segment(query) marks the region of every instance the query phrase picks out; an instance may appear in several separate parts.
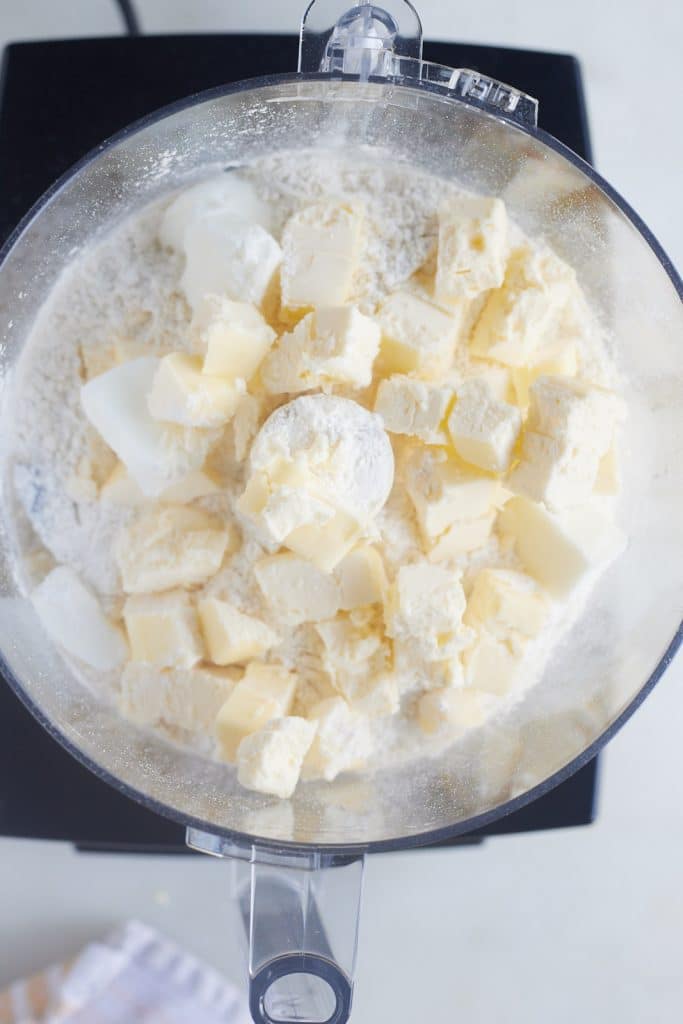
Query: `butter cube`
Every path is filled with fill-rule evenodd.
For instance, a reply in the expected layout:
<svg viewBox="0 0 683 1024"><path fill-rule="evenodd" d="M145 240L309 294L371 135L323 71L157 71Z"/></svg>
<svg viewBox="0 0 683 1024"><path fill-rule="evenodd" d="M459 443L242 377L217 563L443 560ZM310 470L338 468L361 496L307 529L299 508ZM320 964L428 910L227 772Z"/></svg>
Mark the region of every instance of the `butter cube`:
<svg viewBox="0 0 683 1024"><path fill-rule="evenodd" d="M534 637L539 634L549 617L550 607L548 599L530 577L516 571L486 568L480 571L476 576L463 619L465 623L479 630L484 629L494 637L505 638L512 631L520 633L527 637Z"/></svg>
<svg viewBox="0 0 683 1024"><path fill-rule="evenodd" d="M238 501L238 510L257 523L269 539L282 543L292 551L311 562L325 573L329 573L358 541L361 531L357 521L345 512L336 509L328 502L317 496L316 480L303 464L281 462L272 464L268 472L255 471Z"/></svg>
<svg viewBox="0 0 683 1024"><path fill-rule="evenodd" d="M619 493L621 484L619 466L616 449L614 442L600 460L594 486L594 490L595 494L608 496L613 496Z"/></svg>
<svg viewBox="0 0 683 1024"><path fill-rule="evenodd" d="M181 353L172 353L161 360L153 381L148 400L149 411L154 419L192 427L208 427L219 426L227 422L233 414L245 389L243 381L233 383L221 377L208 376L202 372L200 359Z"/></svg>
<svg viewBox="0 0 683 1024"><path fill-rule="evenodd" d="M261 424L264 411L264 401L263 396L246 394L241 397L231 423L235 454L235 458L241 463L245 458Z"/></svg>
<svg viewBox="0 0 683 1024"><path fill-rule="evenodd" d="M323 700L310 711L309 719L317 724L316 734L304 762L303 778L322 778L329 783L342 772L359 770L364 767L373 751L374 744L366 717L351 708L341 696Z"/></svg>
<svg viewBox="0 0 683 1024"><path fill-rule="evenodd" d="M365 687L361 689L351 703L352 708L371 719L389 717L397 713L400 709L400 697L398 683L393 673L387 672L367 682Z"/></svg>
<svg viewBox="0 0 683 1024"><path fill-rule="evenodd" d="M414 505L421 530L427 541L431 542L442 535L451 525L489 517L502 496L502 489L499 481L476 472L442 450L418 449L410 458L406 468L405 487Z"/></svg>
<svg viewBox="0 0 683 1024"><path fill-rule="evenodd" d="M362 544L350 551L336 567L335 573L339 586L340 600L339 607L344 610L349 610L366 605L382 602L388 583L382 558L378 551L370 545Z"/></svg>
<svg viewBox="0 0 683 1024"><path fill-rule="evenodd" d="M419 437L423 441L428 444L442 445L447 443L448 438L445 421L455 393L451 387L442 387L398 374L380 382L375 403L375 411L382 417L385 429L391 432Z"/></svg>
<svg viewBox="0 0 683 1024"><path fill-rule="evenodd" d="M455 405L448 419L448 427L455 450L462 459L482 469L494 472L504 472L509 468L513 449L521 428L521 414L515 407L494 399L485 381L479 378L473 378L464 382L458 390Z"/></svg>
<svg viewBox="0 0 683 1024"><path fill-rule="evenodd" d="M335 511L333 517L322 525L311 523L298 527L287 536L284 542L289 549L314 563L318 568L327 573L332 572L339 563L359 540L362 532L356 520L343 511Z"/></svg>
<svg viewBox="0 0 683 1024"><path fill-rule="evenodd" d="M450 301L474 297L483 291L501 286L504 279L508 247L508 222L504 204L500 199L494 198L463 195L446 200L439 209L439 232L435 292L439 301Z"/></svg>
<svg viewBox="0 0 683 1024"><path fill-rule="evenodd" d="M222 295L235 301L249 303L261 307L282 260L282 252L277 242L263 227L238 220L232 211L218 211L192 221L187 228L184 238L185 267L179 283L191 308L196 311L208 295Z"/></svg>
<svg viewBox="0 0 683 1024"><path fill-rule="evenodd" d="M499 516L498 525L501 532L514 540L516 551L527 571L555 597L564 597L593 569L610 561L623 550L625 539L621 531L601 513L599 509L589 504L554 514L523 497L515 497L508 501Z"/></svg>
<svg viewBox="0 0 683 1024"><path fill-rule="evenodd" d="M287 537L295 530L308 525L321 527L334 518L335 510L331 505L308 491L283 484L270 492L267 499L260 512L260 516L267 530L268 535L278 542L285 542Z"/></svg>
<svg viewBox="0 0 683 1024"><path fill-rule="evenodd" d="M592 446L569 446L557 439L526 430L523 437L520 462L509 478L508 485L513 491L545 504L553 510L583 504L590 499L596 480L600 463L600 455Z"/></svg>
<svg viewBox="0 0 683 1024"><path fill-rule="evenodd" d="M202 659L204 652L195 610L187 593L181 590L174 590L159 594L136 594L126 600L123 611L123 615L131 647L132 661L150 663L161 668L192 668Z"/></svg>
<svg viewBox="0 0 683 1024"><path fill-rule="evenodd" d="M594 488L601 460L612 444L616 425L622 415L622 405L615 395L567 378L541 376L530 387L530 401L527 429L523 440L520 464L510 478L510 487L555 509L587 502Z"/></svg>
<svg viewBox="0 0 683 1024"><path fill-rule="evenodd" d="M227 761L235 761L239 746L244 737L255 733L274 719L279 719L289 715L297 684L297 676L279 665L253 662L248 665L244 675L234 688L218 713L215 726L221 754Z"/></svg>
<svg viewBox="0 0 683 1024"><path fill-rule="evenodd" d="M460 573L425 563L418 563L401 567L390 589L385 609L386 633L395 640L410 642L420 656L429 661L442 661L455 655L469 639L469 631L462 626L462 616L466 606Z"/></svg>
<svg viewBox="0 0 683 1024"><path fill-rule="evenodd" d="M560 347L556 346L547 346L536 353L536 361L532 365L525 367L513 367L511 371L512 382L515 393L516 404L522 409L527 409L530 398L529 393L532 384L541 376L556 376L575 377L578 367L576 348L574 344L567 344Z"/></svg>
<svg viewBox="0 0 683 1024"><path fill-rule="evenodd" d="M372 380L372 366L379 350L381 332L379 326L370 318L363 315L353 306L324 307L304 317L291 332L284 334L263 365L261 377L265 389L272 394L297 392L338 383L360 388L369 386Z"/></svg>
<svg viewBox="0 0 683 1024"><path fill-rule="evenodd" d="M478 358L473 364L476 368L476 377L483 379L488 386L489 392L494 399L504 402L512 402L517 398L512 378L517 371L506 366ZM521 369L519 373L525 373Z"/></svg>
<svg viewBox="0 0 683 1024"><path fill-rule="evenodd" d="M131 662L125 668L121 677L121 689L119 697L119 708L126 717L139 724L153 726L163 723L183 729L193 733L212 735L216 716L242 674L236 669L206 669L200 666L195 668L162 670L140 662Z"/></svg>
<svg viewBox="0 0 683 1024"><path fill-rule="evenodd" d="M354 623L350 617L339 616L334 619L318 623L315 628L324 645L322 664L335 689L350 701L355 701L367 695L369 688L386 672L390 654L389 647L384 638L381 617L366 623Z"/></svg>
<svg viewBox="0 0 683 1024"><path fill-rule="evenodd" d="M339 608L340 590L336 580L322 571L309 561L294 554L282 553L264 558L254 564L254 572L257 582L269 604L280 618L294 625L304 622L315 622L333 617Z"/></svg>
<svg viewBox="0 0 683 1024"><path fill-rule="evenodd" d="M304 759L312 744L317 726L303 718L291 716L273 720L260 730L247 736L241 741L237 751L238 777L239 783L249 789L287 799L294 793L301 771Z"/></svg>
<svg viewBox="0 0 683 1024"><path fill-rule="evenodd" d="M280 637L260 620L241 612L235 607L227 602L212 598L204 598L198 602L198 612L209 660L218 665L228 665L244 662L251 658L259 657L280 642Z"/></svg>
<svg viewBox="0 0 683 1024"><path fill-rule="evenodd" d="M102 486L99 496L100 500L118 505L137 507L148 503L154 499L147 498L131 476L123 463L118 462ZM161 502L173 504L187 504L199 498L216 493L219 489L218 485L211 475L203 470L195 470L181 480L162 491L158 498Z"/></svg>
<svg viewBox="0 0 683 1024"><path fill-rule="evenodd" d="M528 420L528 429L542 435L551 437L573 446L583 445L592 448L600 455L605 454L613 440L615 426L624 416L623 404L614 393L565 377L540 376L531 386Z"/></svg>
<svg viewBox="0 0 683 1024"><path fill-rule="evenodd" d="M128 658L128 649L122 630L106 616L97 598L69 566L59 566L52 570L32 592L31 600L44 628L52 640L70 654L91 667L103 671L114 670Z"/></svg>
<svg viewBox="0 0 683 1024"><path fill-rule="evenodd" d="M202 372L210 377L222 377L234 381L241 379L246 381L250 380L273 344L276 337L275 331L269 326L256 306L249 303L231 300L221 295L207 295L196 310L192 324L196 348L204 357Z"/></svg>
<svg viewBox="0 0 683 1024"><path fill-rule="evenodd" d="M352 296L354 275L359 264L362 247L364 227L364 213L361 208L342 203L324 201L307 207L294 214L285 225L282 238L283 260L281 273L282 305L287 308L304 307L341 306Z"/></svg>
<svg viewBox="0 0 683 1024"><path fill-rule="evenodd" d="M571 294L577 289L574 271L550 250L541 251L528 245L522 245L511 252L502 286L493 291L488 299L474 331L471 344L471 353L512 366L523 367L532 362L535 350L549 339L559 323Z"/></svg>
<svg viewBox="0 0 683 1024"><path fill-rule="evenodd" d="M81 388L81 403L87 418L103 439L126 466L130 474L146 496L158 496L162 491L202 465L217 434L212 430L189 429L157 421L150 415L147 399L161 361L154 358L141 358L121 365L93 379Z"/></svg>
<svg viewBox="0 0 683 1024"><path fill-rule="evenodd" d="M455 737L480 726L484 723L492 708L491 698L476 690L465 688L448 688L429 691L419 699L417 709L418 722L422 731L429 735L445 731Z"/></svg>
<svg viewBox="0 0 683 1024"><path fill-rule="evenodd" d="M180 586L192 586L206 581L217 572L228 549L234 550L237 540L236 535L199 508L184 506L152 507L129 526L122 529L116 542L115 555L121 575L123 588L126 593L146 593L165 590Z"/></svg>
<svg viewBox="0 0 683 1024"><path fill-rule="evenodd" d="M168 205L162 218L159 231L159 239L162 245L182 251L187 230L190 225L208 214L219 212L228 213L240 220L261 225L268 230L270 226L271 215L268 205L259 198L253 185L232 171L218 174L181 190Z"/></svg>
<svg viewBox="0 0 683 1024"><path fill-rule="evenodd" d="M472 690L501 697L506 696L514 690L519 683L523 664L524 647L525 639L512 634L500 639L483 630L478 634L474 644L463 654L466 686Z"/></svg>
<svg viewBox="0 0 683 1024"><path fill-rule="evenodd" d="M428 551L428 560L433 563L447 561L480 548L486 544L490 538L494 522L497 514L497 509L482 517L475 519L456 521L432 543Z"/></svg>
<svg viewBox="0 0 683 1024"><path fill-rule="evenodd" d="M393 292L383 303L377 316L383 334L378 369L382 375L413 373L422 378L438 378L447 373L452 366L455 349L464 320L464 309L455 308L452 315L440 309L407 290Z"/></svg>

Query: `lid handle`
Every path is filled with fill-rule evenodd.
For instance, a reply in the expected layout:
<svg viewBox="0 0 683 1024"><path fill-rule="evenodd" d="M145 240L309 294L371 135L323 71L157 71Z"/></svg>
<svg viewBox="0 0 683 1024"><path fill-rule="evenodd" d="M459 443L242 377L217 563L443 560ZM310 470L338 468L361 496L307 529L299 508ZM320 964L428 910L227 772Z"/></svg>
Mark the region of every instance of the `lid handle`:
<svg viewBox="0 0 683 1024"><path fill-rule="evenodd" d="M362 2L348 6L350 0L312 0L302 19L299 56L299 72L354 76L361 81L384 79L400 84L419 85L433 91L444 93L526 127L534 127L537 122L538 103L536 99L511 86L470 69L455 69L422 59L422 26L416 10L408 0L382 0L381 6Z"/></svg>
<svg viewBox="0 0 683 1024"><path fill-rule="evenodd" d="M299 71L348 74L357 75L362 79L390 74L391 62L395 56L422 59L422 26L418 15L409 0L382 0L381 6L360 2L349 6L349 0L312 0L303 16L300 36Z"/></svg>

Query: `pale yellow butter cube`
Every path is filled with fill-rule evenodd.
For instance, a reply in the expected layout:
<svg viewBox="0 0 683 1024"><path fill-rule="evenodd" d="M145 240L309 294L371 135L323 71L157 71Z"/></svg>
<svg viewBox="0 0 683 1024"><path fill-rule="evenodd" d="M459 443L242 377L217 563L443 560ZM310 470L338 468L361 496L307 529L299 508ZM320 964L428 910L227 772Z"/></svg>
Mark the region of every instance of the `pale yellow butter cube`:
<svg viewBox="0 0 683 1024"><path fill-rule="evenodd" d="M359 540L362 532L356 520L342 511L335 511L333 517L321 526L311 523L298 527L285 538L284 543L289 549L314 563L318 568L327 573L332 572L338 564Z"/></svg>
<svg viewBox="0 0 683 1024"><path fill-rule="evenodd" d="M161 668L192 668L203 658L204 650L195 610L187 593L181 590L174 590L159 594L136 594L126 600L123 611L123 615L130 643L132 661L146 662Z"/></svg>
<svg viewBox="0 0 683 1024"><path fill-rule="evenodd" d="M203 356L202 374L230 379L249 381L276 340L276 333L268 324L257 307L251 303L235 301L218 295L209 295L204 298L193 319L192 328L195 338L195 347Z"/></svg>
<svg viewBox="0 0 683 1024"><path fill-rule="evenodd" d="M518 684L523 664L524 644L525 640L515 635L503 638L495 637L483 629L477 636L475 643L463 654L466 685L474 690L500 697L508 695Z"/></svg>
<svg viewBox="0 0 683 1024"><path fill-rule="evenodd" d="M248 666L244 675L234 688L221 708L216 718L215 729L222 757L229 761L235 761L240 743L245 737L259 731L272 720L289 716L297 684L297 676L281 666L252 662Z"/></svg>
<svg viewBox="0 0 683 1024"><path fill-rule="evenodd" d="M466 602L459 572L426 563L418 563L401 567L390 589L385 608L386 632L395 640L412 644L416 653L427 661L442 661L457 654L469 640L470 631L461 624Z"/></svg>
<svg viewBox="0 0 683 1024"><path fill-rule="evenodd" d="M336 614L340 600L340 588L335 578L323 572L311 562L294 554L280 553L262 559L254 564L254 574L260 588L269 604L280 618L289 623L315 622L330 618Z"/></svg>
<svg viewBox="0 0 683 1024"><path fill-rule="evenodd" d="M351 707L371 719L389 717L397 713L400 709L400 697L397 679L392 673L387 672L368 681L365 687L360 690L351 702Z"/></svg>
<svg viewBox="0 0 683 1024"><path fill-rule="evenodd" d="M206 581L217 572L227 551L235 548L237 540L234 530L224 526L201 509L187 506L163 506L150 508L129 526L122 529L116 541L115 556L121 575L123 588L126 593L146 593L165 590L180 586L192 586Z"/></svg>
<svg viewBox="0 0 683 1024"><path fill-rule="evenodd" d="M513 377L515 370L501 364L498 364L479 358L476 362L476 377L484 380L488 387L491 395L494 399L504 402L512 402L516 398L516 394L513 382Z"/></svg>
<svg viewBox="0 0 683 1024"><path fill-rule="evenodd" d="M234 413L245 389L243 381L232 382L221 377L207 376L202 370L201 359L182 353L172 353L161 360L153 381L148 400L149 411L154 419L192 427L214 427L226 423Z"/></svg>
<svg viewBox="0 0 683 1024"><path fill-rule="evenodd" d="M261 424L264 414L264 398L259 395L244 394L241 398L231 422L235 455L236 459L241 463L245 458Z"/></svg>
<svg viewBox="0 0 683 1024"><path fill-rule="evenodd" d="M119 708L126 717L142 725L157 725L161 723L181 728L193 733L209 735L213 733L215 718L240 677L241 671L234 669L210 669L199 666L188 669L160 669L155 666L138 662L131 662L125 668L121 677L121 688L119 698Z"/></svg>
<svg viewBox="0 0 683 1024"><path fill-rule="evenodd" d="M278 542L285 542L287 537L295 530L308 525L322 527L335 517L335 509L328 503L323 501L308 491L282 484L272 491L260 512L260 516L269 536Z"/></svg>
<svg viewBox="0 0 683 1024"><path fill-rule="evenodd" d="M130 475L123 463L118 462L100 490L100 500L115 504L136 507L150 503L153 499L146 497L135 481ZM217 482L208 471L200 469L189 473L186 477L162 491L158 498L162 503L177 504L188 504L199 498L216 493L219 489Z"/></svg>
<svg viewBox="0 0 683 1024"><path fill-rule="evenodd" d="M568 378L541 376L530 387L530 401L526 432L523 440L520 464L510 478L510 488L557 509L587 502L594 489L601 459L612 445L616 425L623 414L622 404L614 394Z"/></svg>
<svg viewBox="0 0 683 1024"><path fill-rule="evenodd" d="M624 407L622 401L613 393L567 377L540 376L530 388L530 401L527 425L529 430L555 439L570 447L585 446L594 450L601 456L607 452L613 440L615 427L624 417Z"/></svg>
<svg viewBox="0 0 683 1024"><path fill-rule="evenodd" d="M554 515L541 506L523 497L516 497L509 500L499 515L498 525L501 532L514 540L516 551L527 571L554 596L564 597L592 570L609 562L623 550L625 539L621 531L596 507L590 504L571 509Z"/></svg>
<svg viewBox="0 0 683 1024"><path fill-rule="evenodd" d="M382 341L377 370L384 376L413 373L422 378L438 378L447 373L452 366L455 350L464 320L465 308L455 307L452 314L444 311L407 290L393 292L383 303L378 314L378 319L382 332Z"/></svg>
<svg viewBox="0 0 683 1024"><path fill-rule="evenodd" d="M487 471L504 472L509 468L513 449L521 428L521 415L518 409L511 405L494 399L484 379L474 378L463 383L457 392L456 402L448 420L448 427L455 450L462 459Z"/></svg>
<svg viewBox="0 0 683 1024"><path fill-rule="evenodd" d="M602 457L599 464L594 487L595 494L606 496L613 496L619 493L621 485L619 466L615 442L610 447Z"/></svg>
<svg viewBox="0 0 683 1024"><path fill-rule="evenodd" d="M385 673L388 666L390 651L383 634L382 619L378 616L368 623L354 623L350 617L340 615L328 621L318 623L315 628L324 644L322 664L335 689L350 701L354 701L367 693L369 686Z"/></svg>
<svg viewBox="0 0 683 1024"><path fill-rule="evenodd" d="M363 769L373 751L374 744L366 716L354 711L341 696L324 700L314 707L309 714L309 720L317 724L316 734L304 762L303 778L322 778L329 783L342 772Z"/></svg>
<svg viewBox="0 0 683 1024"><path fill-rule="evenodd" d="M439 230L435 292L439 301L453 301L464 297L471 298L486 290L499 287L503 283L508 249L508 224L504 203L498 198L461 195L447 200L439 208Z"/></svg>
<svg viewBox="0 0 683 1024"><path fill-rule="evenodd" d="M515 394L516 404L522 409L527 409L529 402L529 393L532 384L541 376L560 376L573 377L577 374L578 365L576 347L572 344L567 344L560 347L555 346L546 348L536 353L537 360L532 365L524 367L512 367L510 374Z"/></svg>
<svg viewBox="0 0 683 1024"><path fill-rule="evenodd" d="M285 225L282 238L283 260L281 271L282 305L287 308L303 307L338 306L344 304L352 296L354 275L361 257L365 217L362 208L341 202L324 201L306 207L292 216Z"/></svg>
<svg viewBox="0 0 683 1024"><path fill-rule="evenodd" d="M497 511L492 511L486 515L476 519L456 521L442 534L433 542L428 551L428 561L436 563L449 560L478 549L484 546L490 538Z"/></svg>
<svg viewBox="0 0 683 1024"><path fill-rule="evenodd" d="M375 403L375 410L382 418L386 430L395 433L416 436L428 444L447 444L448 436L445 421L454 396L454 390L450 387L443 387L398 374L380 382Z"/></svg>
<svg viewBox="0 0 683 1024"><path fill-rule="evenodd" d="M406 468L406 489L414 505L421 530L425 538L430 542L441 536L452 524L488 518L501 498L502 489L498 480L483 475L475 471L444 451L423 449L415 452L411 457Z"/></svg>
<svg viewBox="0 0 683 1024"><path fill-rule="evenodd" d="M265 389L272 394L290 393L339 384L360 388L369 386L372 380L372 366L379 350L381 332L377 322L360 313L354 306L322 307L303 318L292 331L282 336L262 366L261 377Z"/></svg>
<svg viewBox="0 0 683 1024"><path fill-rule="evenodd" d="M560 509L583 504L589 500L593 492L600 464L600 455L590 444L571 446L555 438L530 431L526 431L523 437L519 463L507 481L509 488L538 502L542 502L552 509Z"/></svg>
<svg viewBox="0 0 683 1024"><path fill-rule="evenodd" d="M293 715L272 720L257 732L248 735L240 742L237 752L238 780L245 788L286 799L292 796L298 782L304 759L312 744L317 727L316 723Z"/></svg>
<svg viewBox="0 0 683 1024"><path fill-rule="evenodd" d="M240 612L237 608L227 602L212 598L204 598L198 602L198 612L209 660L218 665L228 665L244 662L251 658L259 657L280 642L280 637L264 623L258 619Z"/></svg>
<svg viewBox="0 0 683 1024"><path fill-rule="evenodd" d="M549 339L557 328L571 294L576 288L575 272L550 250L539 250L529 245L523 245L512 251L509 259L503 284L492 292L477 323L471 342L471 350L473 354L512 366L524 367L533 361L533 353Z"/></svg>
<svg viewBox="0 0 683 1024"><path fill-rule="evenodd" d="M548 619L550 612L550 605L547 597L530 577L516 571L486 568L480 571L476 576L463 619L465 623L479 630L484 629L494 636L504 639L512 630L529 637L534 637L540 633Z"/></svg>
<svg viewBox="0 0 683 1024"><path fill-rule="evenodd" d="M339 607L344 610L348 610L382 601L388 585L385 569L380 553L372 546L363 544L358 546L348 553L337 566L335 572L339 586L340 600Z"/></svg>
<svg viewBox="0 0 683 1024"><path fill-rule="evenodd" d="M418 722L422 731L430 735L446 730L455 737L483 724L491 710L491 699L488 695L472 689L464 688L447 688L434 690L423 695L418 701L417 712Z"/></svg>

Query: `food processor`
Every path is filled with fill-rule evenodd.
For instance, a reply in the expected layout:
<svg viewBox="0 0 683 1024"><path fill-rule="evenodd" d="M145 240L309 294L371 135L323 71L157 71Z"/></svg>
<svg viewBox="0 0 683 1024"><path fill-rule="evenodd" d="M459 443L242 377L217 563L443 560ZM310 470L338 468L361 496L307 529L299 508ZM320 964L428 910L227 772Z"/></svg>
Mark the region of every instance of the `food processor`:
<svg viewBox="0 0 683 1024"><path fill-rule="evenodd" d="M319 1L309 6L302 29L299 73L239 83L183 101L133 126L87 157L41 200L8 241L0 266L4 437L11 423L13 370L36 313L60 273L82 246L149 202L218 168L239 165L280 149L319 147L364 150L429 171L478 192L502 196L513 218L533 237L542 237L573 265L594 309L612 336L629 413L622 440L625 454L619 520L630 540L627 550L601 578L584 611L546 668L542 681L515 708L440 756L401 768L302 786L293 799L283 803L238 788L233 769L201 759L136 729L82 688L50 642L16 583L11 491L6 486L2 544L0 640L4 676L49 732L97 775L138 801L187 826L190 847L232 860L236 909L247 925L251 1011L255 1021L344 1021L350 1013L364 854L428 843L467 832L528 803L586 763L628 717L662 673L680 641L681 584L677 561L683 530L681 511L681 281L643 223L595 172L561 144L535 127L535 100L478 73L422 63L420 19L404 0L376 7Z"/></svg>

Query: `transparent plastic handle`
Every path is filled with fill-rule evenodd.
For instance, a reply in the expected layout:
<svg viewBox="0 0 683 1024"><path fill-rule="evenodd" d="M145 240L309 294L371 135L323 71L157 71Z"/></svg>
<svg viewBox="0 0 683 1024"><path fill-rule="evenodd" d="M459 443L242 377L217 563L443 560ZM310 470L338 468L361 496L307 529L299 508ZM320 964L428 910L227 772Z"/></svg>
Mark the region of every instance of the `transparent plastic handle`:
<svg viewBox="0 0 683 1024"><path fill-rule="evenodd" d="M312 0L303 17L300 37L299 70L303 72L354 76L360 80L383 79L401 84L417 85L443 93L525 126L536 126L539 105L536 99L507 84L470 69L455 69L422 59L422 26L418 15L409 0L382 0L381 6L360 1L348 7L350 0Z"/></svg>
<svg viewBox="0 0 683 1024"><path fill-rule="evenodd" d="M255 1024L289 1024L294 1021L312 1024L344 1024L350 1016L355 971L364 861L363 856L338 858L318 852L296 854L255 846L241 846L216 836L189 829L186 841L191 848L219 857L232 859L234 866L233 883L235 904L248 942L250 1011Z"/></svg>

